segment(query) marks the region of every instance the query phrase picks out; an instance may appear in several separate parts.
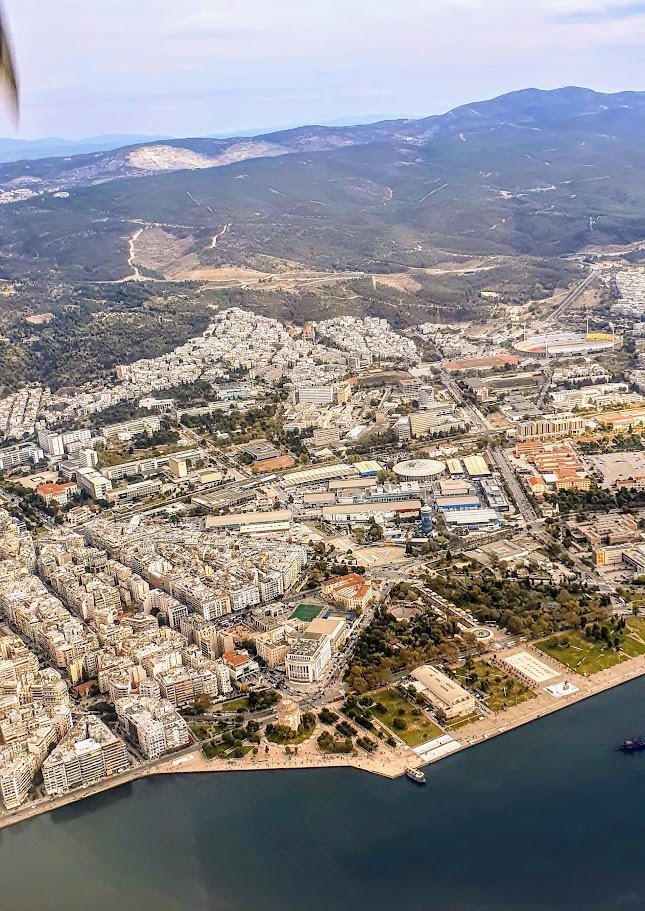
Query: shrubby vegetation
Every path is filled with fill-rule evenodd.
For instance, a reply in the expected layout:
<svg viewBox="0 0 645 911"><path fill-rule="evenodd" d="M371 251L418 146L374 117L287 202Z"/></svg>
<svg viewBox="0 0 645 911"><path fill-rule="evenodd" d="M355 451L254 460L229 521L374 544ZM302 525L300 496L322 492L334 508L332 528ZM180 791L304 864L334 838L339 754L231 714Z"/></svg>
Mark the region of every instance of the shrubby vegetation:
<svg viewBox="0 0 645 911"><path fill-rule="evenodd" d="M329 732L325 731L317 738L318 745L322 752L347 754L353 752L353 744L350 738L340 740L334 737Z"/></svg>
<svg viewBox="0 0 645 911"><path fill-rule="evenodd" d="M56 389L67 386L76 387L88 381L104 377L119 363L127 363L140 358L160 356L205 330L212 315L192 293L160 293L159 287L138 283L113 286L82 286L69 293L64 302L51 307L55 317L51 322L37 327L24 323L13 328L8 334L9 342L0 342L0 385L10 390L30 382L42 382Z"/></svg>

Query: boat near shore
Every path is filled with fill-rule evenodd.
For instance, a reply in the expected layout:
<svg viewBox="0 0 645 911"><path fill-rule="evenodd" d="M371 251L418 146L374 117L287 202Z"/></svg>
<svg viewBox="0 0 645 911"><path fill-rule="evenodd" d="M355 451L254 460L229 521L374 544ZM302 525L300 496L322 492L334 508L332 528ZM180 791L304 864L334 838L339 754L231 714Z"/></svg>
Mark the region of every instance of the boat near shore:
<svg viewBox="0 0 645 911"><path fill-rule="evenodd" d="M411 780L417 784L422 785L426 785L426 777L423 771L409 767L405 771L406 776Z"/></svg>

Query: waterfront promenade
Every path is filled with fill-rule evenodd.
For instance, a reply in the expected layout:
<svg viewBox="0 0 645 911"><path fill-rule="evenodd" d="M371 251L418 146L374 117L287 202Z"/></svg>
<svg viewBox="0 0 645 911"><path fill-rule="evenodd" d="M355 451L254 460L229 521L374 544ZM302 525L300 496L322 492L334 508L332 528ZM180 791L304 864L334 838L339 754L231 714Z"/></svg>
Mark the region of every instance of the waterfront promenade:
<svg viewBox="0 0 645 911"><path fill-rule="evenodd" d="M630 659L587 677L582 677L567 669L544 653L539 652L539 660L552 667L577 688L576 692L557 698L540 689L535 697L498 713L492 713L483 719L464 726L453 734L458 741L460 749L464 749L491 738L508 732L518 727L553 713L602 692L645 675L645 655Z"/></svg>
<svg viewBox="0 0 645 911"><path fill-rule="evenodd" d="M4 828L139 779L155 775L280 770L312 768L354 768L392 779L401 776L409 765L416 768L441 760L446 754L423 759L415 751L401 743L394 750L381 742L375 755L363 752L346 755L322 754L319 749L314 735L288 755L282 747L262 741L257 755L233 760L206 759L198 745L174 755L132 767L128 772L105 779L96 784L53 799L44 799L24 805L17 810L0 812L0 829ZM595 695L645 675L645 655L626 661L586 678L567 671L566 677L579 689L559 699L543 691L533 698L503 712L491 714L452 733L458 744L453 752L468 748L560 710ZM557 662L540 653L541 660L563 671Z"/></svg>

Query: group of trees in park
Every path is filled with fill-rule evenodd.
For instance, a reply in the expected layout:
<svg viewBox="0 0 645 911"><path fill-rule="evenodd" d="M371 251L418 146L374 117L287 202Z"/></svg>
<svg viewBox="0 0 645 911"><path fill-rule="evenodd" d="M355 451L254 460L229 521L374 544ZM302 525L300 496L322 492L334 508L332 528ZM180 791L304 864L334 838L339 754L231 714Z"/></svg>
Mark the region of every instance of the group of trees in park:
<svg viewBox="0 0 645 911"><path fill-rule="evenodd" d="M456 660L459 651L453 640L458 630L456 622L451 619L442 622L433 611L424 610L416 617L404 623L399 623L388 611L386 607L381 607L376 610L373 620L362 632L358 638L347 677L350 687L360 694L375 688L391 679L392 674L413 668L430 661Z"/></svg>
<svg viewBox="0 0 645 911"><path fill-rule="evenodd" d="M434 576L429 580L432 591L464 610L471 612L479 622L495 622L513 635L539 638L554 632L606 622L608 611L607 598L590 592L576 582L557 584L510 577L487 570L475 573L467 567ZM446 665L454 664L460 655L473 656L483 648L473 635L460 629L452 616L442 621L429 604L424 591L418 591L407 582L390 593L393 603L408 599L419 608L418 614L402 623L395 619L385 606L378 607L373 619L358 638L347 675L348 685L359 695L390 681L393 674L430 662L439 662ZM357 701L346 714L357 723L364 707Z"/></svg>
<svg viewBox="0 0 645 911"><path fill-rule="evenodd" d="M279 702L281 697L277 691L273 689L264 689L262 690L250 690L247 695L247 701L251 712L261 711L269 708Z"/></svg>
<svg viewBox="0 0 645 911"><path fill-rule="evenodd" d="M271 397L268 401L259 403L251 408L244 410L234 407L228 412L218 410L202 415L183 415L182 422L185 426L198 429L211 434L220 433L235 434L237 442L242 442L259 437L273 439L280 433L282 424L280 404Z"/></svg>
<svg viewBox="0 0 645 911"><path fill-rule="evenodd" d="M606 649L613 649L619 652L628 629L625 618L621 617L614 617L603 622L587 623L585 618L581 616L580 626L586 638L590 641L603 644ZM548 650L555 650L559 648L568 648L571 644L570 637L566 633L548 640L547 644Z"/></svg>
<svg viewBox="0 0 645 911"><path fill-rule="evenodd" d="M576 582L562 584L544 583L533 584L531 580L500 577L489 571L485 571L476 576L466 574L432 579L432 586L435 591L458 607L472 612L479 622L495 622L514 635L538 638L553 632L579 626L582 617L589 623L607 616L607 609L601 598L596 594L590 593Z"/></svg>
<svg viewBox="0 0 645 911"><path fill-rule="evenodd" d="M221 757L226 756L232 758L242 758L249 749L257 750L261 739L259 722L249 721L246 726L238 724L232 727L227 726L225 722L219 722L216 726L217 733L208 739L202 738L202 748L207 758ZM198 738L203 731L208 738L208 731L198 726L192 729Z"/></svg>
<svg viewBox="0 0 645 911"><path fill-rule="evenodd" d="M572 490L562 490L553 495L547 496L547 500L557 503L561 513L577 512L583 514L588 513L605 512L610 509L618 509L624 513L632 513L645 507L645 491L623 487L616 492L604 489L593 483L588 491Z"/></svg>

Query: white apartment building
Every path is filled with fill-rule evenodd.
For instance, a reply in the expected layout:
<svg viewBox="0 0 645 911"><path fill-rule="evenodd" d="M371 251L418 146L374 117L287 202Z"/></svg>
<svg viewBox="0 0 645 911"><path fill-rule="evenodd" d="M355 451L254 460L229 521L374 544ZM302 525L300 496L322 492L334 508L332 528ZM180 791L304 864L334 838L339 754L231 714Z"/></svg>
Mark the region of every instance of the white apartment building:
<svg viewBox="0 0 645 911"><path fill-rule="evenodd" d="M156 494L160 492L162 487L162 481L154 479L150 479L130 484L121 488L114 488L109 491L108 498L115 503L127 502Z"/></svg>
<svg viewBox="0 0 645 911"><path fill-rule="evenodd" d="M81 468L76 471L76 481L80 489L86 491L93 499L98 500L106 499L108 494L113 488L112 482L94 468Z"/></svg>
<svg viewBox="0 0 645 911"><path fill-rule="evenodd" d="M315 446L326 446L330 444L340 442L340 429L332 427L333 428L316 428L313 432L313 442Z"/></svg>
<svg viewBox="0 0 645 911"><path fill-rule="evenodd" d="M102 468L101 473L110 480L120 480L126 477L136 475L144 475L156 473L169 465L170 456L166 455L128 462L113 466Z"/></svg>
<svg viewBox="0 0 645 911"><path fill-rule="evenodd" d="M43 776L46 793L51 797L66 793L74 788L91 785L108 776L127 770L129 766L128 754L124 742L119 738L99 719L92 718L81 722L75 726L70 737L57 746L43 764Z"/></svg>
<svg viewBox="0 0 645 911"><path fill-rule="evenodd" d="M51 431L45 428L37 430L38 444L49 458L60 458L70 451L75 451L82 448L89 448L91 445L92 431L88 429L77 429L63 432Z"/></svg>
<svg viewBox="0 0 645 911"><path fill-rule="evenodd" d="M537 439L583 433L585 426L584 419L570 414L544 416L538 419L518 423L516 427L516 435L519 440Z"/></svg>
<svg viewBox="0 0 645 911"><path fill-rule="evenodd" d="M24 442L16 445L0 449L0 472L14 469L15 468L28 465L37 465L43 460L44 456L43 450L38 446L30 442Z"/></svg>
<svg viewBox="0 0 645 911"><path fill-rule="evenodd" d="M102 436L108 441L115 438L122 440L126 440L130 439L134 436L145 433L150 435L160 429L161 425L161 418L155 415L151 415L123 423L110 425L102 428Z"/></svg>
<svg viewBox="0 0 645 911"><path fill-rule="evenodd" d="M166 737L163 723L159 720L151 718L138 725L137 730L139 747L143 756L149 759L154 759L158 758L166 752Z"/></svg>
<svg viewBox="0 0 645 911"><path fill-rule="evenodd" d="M433 387L429 385L423 385L419 387L418 398L419 408L424 409L434 404L435 400L435 391Z"/></svg>
<svg viewBox="0 0 645 911"><path fill-rule="evenodd" d="M327 666L331 660L332 654L330 637L325 634L309 638L304 636L294 644L286 656L285 663L287 676L290 681L296 683L312 683L321 680Z"/></svg>
<svg viewBox="0 0 645 911"><path fill-rule="evenodd" d="M21 805L29 793L37 767L37 760L32 754L25 752L16 756L10 748L0 752L0 792L4 804L7 809L15 809Z"/></svg>
<svg viewBox="0 0 645 911"><path fill-rule="evenodd" d="M135 744L146 759L157 759L167 751L187 746L190 742L190 734L185 721L168 701L161 699L129 697L114 703L121 726L130 740Z"/></svg>
<svg viewBox="0 0 645 911"><path fill-rule="evenodd" d="M297 388L298 403L325 404L333 404L335 397L335 388L332 384L327 386L302 386Z"/></svg>

